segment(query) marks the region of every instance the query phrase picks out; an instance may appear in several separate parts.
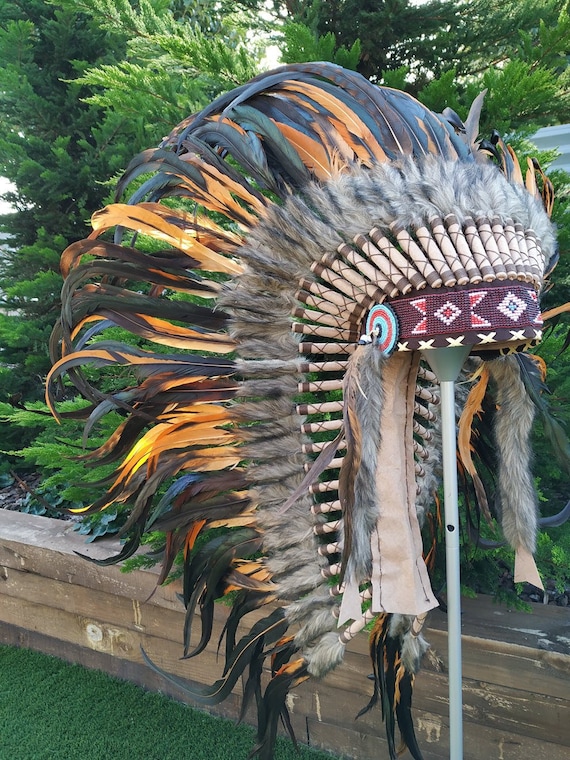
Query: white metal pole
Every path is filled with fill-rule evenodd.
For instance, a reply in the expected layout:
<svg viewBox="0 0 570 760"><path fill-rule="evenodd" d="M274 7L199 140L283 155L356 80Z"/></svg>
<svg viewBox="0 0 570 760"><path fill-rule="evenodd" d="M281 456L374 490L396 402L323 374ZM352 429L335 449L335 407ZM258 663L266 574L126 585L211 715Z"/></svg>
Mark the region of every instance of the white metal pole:
<svg viewBox="0 0 570 760"><path fill-rule="evenodd" d="M448 640L448 673L450 740L450 760L463 760L462 674L461 631L460 562L458 495L456 450L455 383L470 348L454 347L425 351L424 356L440 380L442 433L446 561Z"/></svg>

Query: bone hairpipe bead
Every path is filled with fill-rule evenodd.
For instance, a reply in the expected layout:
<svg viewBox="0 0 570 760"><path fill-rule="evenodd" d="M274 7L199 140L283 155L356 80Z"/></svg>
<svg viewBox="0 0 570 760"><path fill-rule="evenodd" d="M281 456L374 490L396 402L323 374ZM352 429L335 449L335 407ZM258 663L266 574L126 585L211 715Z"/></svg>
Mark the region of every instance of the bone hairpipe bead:
<svg viewBox="0 0 570 760"><path fill-rule="evenodd" d="M491 221L491 229L502 261L509 279L517 279L517 271L504 231L503 225L499 217L494 217Z"/></svg>
<svg viewBox="0 0 570 760"><path fill-rule="evenodd" d="M303 291L308 292L328 301L328 302L336 305L342 310L350 310L357 307L361 308L361 304L358 304L353 298L348 298L344 295L327 287L322 283L304 278L299 281L300 290L296 296L299 300L303 300Z"/></svg>
<svg viewBox="0 0 570 760"><path fill-rule="evenodd" d="M387 274L387 269L385 271L372 264L356 251L349 245L343 242L337 249L339 254L350 264L356 267L361 274L376 285L377 287L381 288L386 295L390 296L394 289L394 284L391 278ZM408 293L412 286L408 281L402 281L402 285Z"/></svg>
<svg viewBox="0 0 570 760"><path fill-rule="evenodd" d="M395 297L401 293L406 293L413 289L414 285L396 264L397 257L407 265L404 258L401 253L394 248L389 254L375 246L372 241L362 234L354 236L354 242L366 255L371 262L383 272L392 286L392 292L390 297Z"/></svg>
<svg viewBox="0 0 570 760"><path fill-rule="evenodd" d="M448 255L446 256L437 243L430 230L424 226L420 226L415 229L415 236L431 262L439 273L451 270L452 274L455 278L458 285L464 285L468 283L469 279L465 270L455 249L448 250Z"/></svg>
<svg viewBox="0 0 570 760"><path fill-rule="evenodd" d="M357 319L362 315L363 309L359 303L347 301L344 307L330 301L305 290L298 290L294 296L295 300L310 307L312 313L325 313L343 321Z"/></svg>
<svg viewBox="0 0 570 760"><path fill-rule="evenodd" d="M373 256L377 253L381 255L385 255L392 265L398 269L407 279L416 290L425 287L427 283L426 279L420 270L419 272L413 260L404 255L379 229L373 228L369 234L370 241L367 245L367 249Z"/></svg>
<svg viewBox="0 0 570 760"><path fill-rule="evenodd" d="M496 279L495 273L490 263L482 241L481 241L475 221L471 217L466 217L464 224L464 231L465 237L473 254L473 257L482 276L484 281L491 282Z"/></svg>
<svg viewBox="0 0 570 760"><path fill-rule="evenodd" d="M314 262L311 266L311 271L317 276L347 296L353 301L362 302L363 291L349 280L343 276L342 267L335 266L335 269L330 269L320 262ZM376 302L379 298L375 298L373 294L367 293L370 303ZM380 298L382 297L382 293L376 288Z"/></svg>
<svg viewBox="0 0 570 760"><path fill-rule="evenodd" d="M338 289L342 289L339 282L339 278L343 282L344 292L351 295L357 302L361 300L359 294L366 294L376 302L383 297L378 287L363 278L362 275L348 265L335 252L324 255L320 262L316 262L311 265L311 269L322 278L326 279Z"/></svg>
<svg viewBox="0 0 570 760"><path fill-rule="evenodd" d="M429 223L435 240L446 260L452 269L457 279L458 285L464 285L470 282L470 275L466 268L459 251L456 248L446 230L443 220L439 217L431 217ZM472 263L472 259L468 257L467 261Z"/></svg>
<svg viewBox="0 0 570 760"><path fill-rule="evenodd" d="M476 263L469 245L466 239L461 226L455 215L450 214L445 217L444 222L449 236L453 244L459 255L462 264L469 278L469 282L474 285L479 283L483 280L483 276L480 271Z"/></svg>
<svg viewBox="0 0 570 760"><path fill-rule="evenodd" d="M311 324L303 322L293 322L291 326L292 331L297 334L309 335L336 340L348 342L357 339L359 330L354 329L348 329L316 324Z"/></svg>
<svg viewBox="0 0 570 760"><path fill-rule="evenodd" d="M517 273L517 279L521 281L532 282L532 273L529 262L524 258L520 248L518 238L515 229L513 220L507 219L503 227L505 236L514 262Z"/></svg>
<svg viewBox="0 0 570 760"><path fill-rule="evenodd" d="M338 342L334 343L314 342L303 342L299 343L299 354L349 354L353 352L355 348L354 340L349 342Z"/></svg>
<svg viewBox="0 0 570 760"><path fill-rule="evenodd" d="M442 271L439 271L436 264L430 261L420 247L413 239L407 230L399 222L393 222L390 226L391 231L395 236L402 250L406 253L410 260L426 280L429 286L434 288L439 287L443 284L450 286L457 281L447 266L442 267ZM375 228L369 232L372 239L380 245L379 239L384 237L380 231Z"/></svg>
<svg viewBox="0 0 570 760"><path fill-rule="evenodd" d="M301 416L306 416L314 414L333 413L343 411L344 405L342 401L332 401L328 402L308 404L298 404L296 407L297 414Z"/></svg>
<svg viewBox="0 0 570 760"><path fill-rule="evenodd" d="M299 305L294 307L291 313L294 317L310 321L314 323L340 328L346 327L347 323L354 325L360 321L351 313L345 317L341 313L333 314L320 312L313 309L306 309Z"/></svg>
<svg viewBox="0 0 570 760"><path fill-rule="evenodd" d="M482 217L477 217L476 222L478 233L488 258L489 263L495 273L496 279L501 280L507 279L507 272L500 254L499 249L488 220Z"/></svg>
<svg viewBox="0 0 570 760"><path fill-rule="evenodd" d="M525 238L530 260L535 264L539 274L539 279L541 281L544 273L545 265L544 255L541 246L536 234L532 229L525 230Z"/></svg>
<svg viewBox="0 0 570 760"><path fill-rule="evenodd" d="M299 371L302 373L325 372L345 372L347 368L348 362L347 360L342 361L338 360L330 360L332 361L316 362L304 362L299 364Z"/></svg>
<svg viewBox="0 0 570 760"><path fill-rule="evenodd" d="M537 287L540 282L541 277L540 268L537 261L533 259L527 245L524 227L518 221L514 226L521 254L526 260L532 274L531 282Z"/></svg>

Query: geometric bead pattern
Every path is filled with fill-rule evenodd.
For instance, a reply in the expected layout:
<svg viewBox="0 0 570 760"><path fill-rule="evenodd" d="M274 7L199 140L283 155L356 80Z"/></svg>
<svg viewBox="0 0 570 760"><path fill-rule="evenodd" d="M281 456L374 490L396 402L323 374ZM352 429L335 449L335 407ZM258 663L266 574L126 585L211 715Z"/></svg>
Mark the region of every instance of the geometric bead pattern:
<svg viewBox="0 0 570 760"><path fill-rule="evenodd" d="M519 281L502 280L490 283L429 290L416 291L389 301L399 321L399 350L425 349L455 345L481 345L508 342L526 344L529 339L535 341L540 339L542 322L537 296L532 285Z"/></svg>

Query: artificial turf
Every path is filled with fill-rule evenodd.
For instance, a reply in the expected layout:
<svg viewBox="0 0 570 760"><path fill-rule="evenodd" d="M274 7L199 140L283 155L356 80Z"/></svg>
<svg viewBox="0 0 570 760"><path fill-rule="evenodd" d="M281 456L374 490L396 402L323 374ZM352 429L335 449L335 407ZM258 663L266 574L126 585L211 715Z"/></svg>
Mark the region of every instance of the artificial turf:
<svg viewBox="0 0 570 760"><path fill-rule="evenodd" d="M206 714L159 694L147 692L136 685L33 651L0 645L0 760L247 760L255 741L253 728ZM302 747L298 752L289 740L279 738L274 760L334 760L332 755Z"/></svg>

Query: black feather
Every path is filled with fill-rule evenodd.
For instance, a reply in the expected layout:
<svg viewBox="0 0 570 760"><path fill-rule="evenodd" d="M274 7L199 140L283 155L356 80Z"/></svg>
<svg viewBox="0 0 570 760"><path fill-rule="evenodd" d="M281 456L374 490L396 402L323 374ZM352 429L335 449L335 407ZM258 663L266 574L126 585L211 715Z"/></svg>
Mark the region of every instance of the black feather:
<svg viewBox="0 0 570 760"><path fill-rule="evenodd" d="M526 390L535 406L543 424L545 434L551 443L554 454L562 467L570 473L570 442L565 430L551 412L547 400L548 389L543 379L537 364L531 355L518 352L515 356L519 365L521 377Z"/></svg>
<svg viewBox="0 0 570 760"><path fill-rule="evenodd" d="M253 659L266 656L265 647L270 646L284 634L287 629L287 623L285 619L283 610L279 608L270 615L257 622L248 634L241 639L233 653L224 677L220 679L210 686L197 685L165 671L156 665L141 648L143 658L150 667L172 683L179 687L193 699L205 705L214 705L218 704L228 697L244 670L249 666ZM261 640L263 643L262 647L258 646Z"/></svg>
<svg viewBox="0 0 570 760"><path fill-rule="evenodd" d="M403 742L415 760L424 760L416 739L411 710L412 704L412 696L414 676L405 670L404 666L400 663L398 667L398 698L395 705L396 718Z"/></svg>

